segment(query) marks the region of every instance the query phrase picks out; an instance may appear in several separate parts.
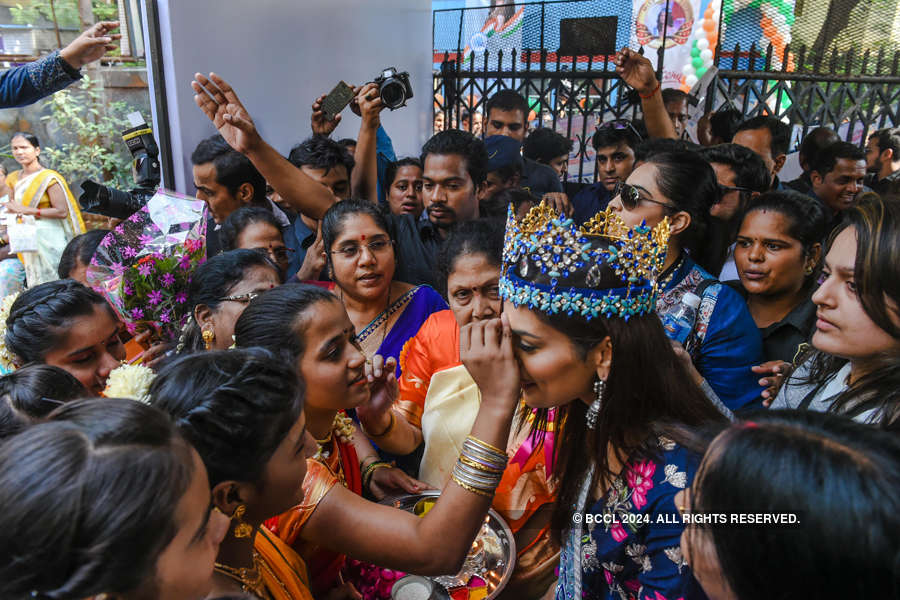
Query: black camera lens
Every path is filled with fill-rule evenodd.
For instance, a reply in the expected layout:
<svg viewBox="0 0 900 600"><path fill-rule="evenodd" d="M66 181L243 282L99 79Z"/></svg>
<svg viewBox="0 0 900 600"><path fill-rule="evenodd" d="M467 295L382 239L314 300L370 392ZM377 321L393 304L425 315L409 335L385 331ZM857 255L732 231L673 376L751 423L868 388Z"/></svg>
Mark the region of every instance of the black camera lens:
<svg viewBox="0 0 900 600"><path fill-rule="evenodd" d="M384 104L390 108L396 108L402 106L406 99L404 86L399 82L393 79L392 79L385 82L380 89L380 96Z"/></svg>

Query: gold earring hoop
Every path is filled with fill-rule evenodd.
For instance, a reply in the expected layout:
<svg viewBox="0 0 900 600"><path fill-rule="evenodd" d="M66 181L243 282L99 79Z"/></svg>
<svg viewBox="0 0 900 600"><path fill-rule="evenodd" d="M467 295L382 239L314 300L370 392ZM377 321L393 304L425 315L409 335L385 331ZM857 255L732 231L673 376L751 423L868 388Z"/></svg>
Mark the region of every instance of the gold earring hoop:
<svg viewBox="0 0 900 600"><path fill-rule="evenodd" d="M205 348L208 351L212 349L213 342L215 339L215 333L211 330L202 330L202 338L204 342Z"/></svg>
<svg viewBox="0 0 900 600"><path fill-rule="evenodd" d="M246 505L240 504L235 510L232 516L232 520L236 522L233 532L234 532L234 537L239 539L251 537L253 530L252 526L243 521L243 517L246 512Z"/></svg>

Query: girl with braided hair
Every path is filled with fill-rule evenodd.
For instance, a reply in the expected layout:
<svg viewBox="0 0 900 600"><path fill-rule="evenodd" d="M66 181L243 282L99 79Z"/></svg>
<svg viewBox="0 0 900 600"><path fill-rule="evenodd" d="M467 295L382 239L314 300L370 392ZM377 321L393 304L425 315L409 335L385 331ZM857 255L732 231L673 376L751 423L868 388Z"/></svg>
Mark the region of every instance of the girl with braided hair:
<svg viewBox="0 0 900 600"><path fill-rule="evenodd" d="M73 280L58 280L29 288L14 301L5 324L5 349L16 367L35 363L57 366L69 372L89 391L99 396L105 388L109 373L125 359L125 349L119 337L119 322L114 312L101 295Z"/></svg>

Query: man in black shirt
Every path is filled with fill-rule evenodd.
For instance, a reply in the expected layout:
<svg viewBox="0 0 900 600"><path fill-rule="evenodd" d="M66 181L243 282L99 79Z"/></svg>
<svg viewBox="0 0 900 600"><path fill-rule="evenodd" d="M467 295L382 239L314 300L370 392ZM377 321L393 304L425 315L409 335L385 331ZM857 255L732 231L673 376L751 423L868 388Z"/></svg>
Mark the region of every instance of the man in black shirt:
<svg viewBox="0 0 900 600"><path fill-rule="evenodd" d="M882 129L875 132L869 137L866 147L866 156L867 170L870 174L869 188L881 195L894 194L900 194L900 127Z"/></svg>
<svg viewBox="0 0 900 600"><path fill-rule="evenodd" d="M436 255L448 233L457 223L479 218L478 192L484 188L487 173L488 155L483 142L470 133L458 130L447 130L434 135L423 147L421 157L423 168L423 199L428 219L417 219L410 215L389 215L389 221L393 224L397 255L396 279L410 283L435 285Z"/></svg>

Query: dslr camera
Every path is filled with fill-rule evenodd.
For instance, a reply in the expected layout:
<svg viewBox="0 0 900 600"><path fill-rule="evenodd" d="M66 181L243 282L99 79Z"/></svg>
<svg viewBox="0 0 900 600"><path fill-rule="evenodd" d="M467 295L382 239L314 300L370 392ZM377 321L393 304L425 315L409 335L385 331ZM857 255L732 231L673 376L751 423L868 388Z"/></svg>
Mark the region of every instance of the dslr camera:
<svg viewBox="0 0 900 600"><path fill-rule="evenodd" d="M141 209L157 191L161 180L159 150L154 138L152 130L138 112L127 115L132 127L122 133L122 138L132 154L132 173L136 187L129 191L123 191L89 180L84 181L81 185L83 192L79 199L79 203L84 211L124 220Z"/></svg>
<svg viewBox="0 0 900 600"><path fill-rule="evenodd" d="M382 101L386 107L393 111L405 105L408 99L413 97L413 92L410 82L408 72L398 73L395 67L390 67L383 70L380 76L376 77L373 82L379 85L379 94Z"/></svg>

